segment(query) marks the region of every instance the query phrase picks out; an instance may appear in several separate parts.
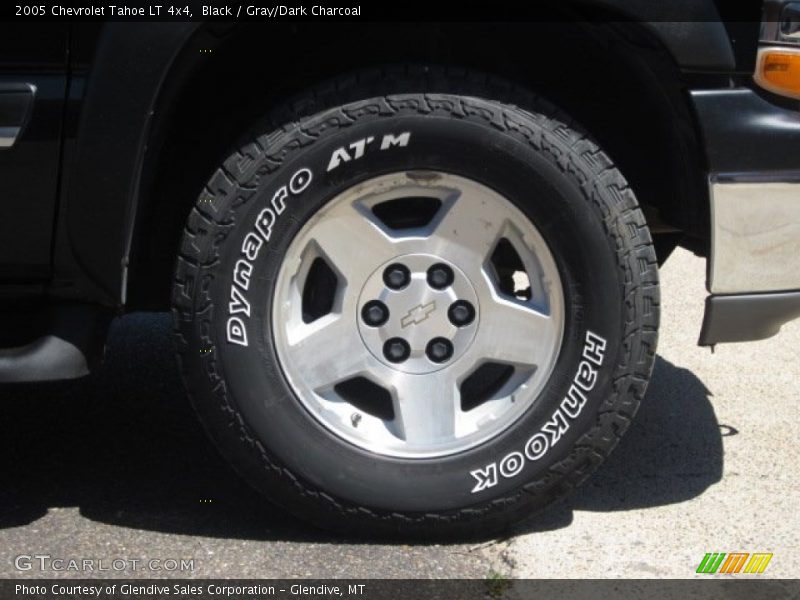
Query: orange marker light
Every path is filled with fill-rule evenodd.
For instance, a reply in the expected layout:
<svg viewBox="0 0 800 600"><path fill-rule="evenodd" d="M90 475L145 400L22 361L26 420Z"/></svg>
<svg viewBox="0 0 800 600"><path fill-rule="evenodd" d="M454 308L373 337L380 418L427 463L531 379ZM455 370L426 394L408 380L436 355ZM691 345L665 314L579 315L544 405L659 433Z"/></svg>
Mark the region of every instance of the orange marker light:
<svg viewBox="0 0 800 600"><path fill-rule="evenodd" d="M763 88L774 93L800 99L800 48L772 47L766 47L759 50L755 75L755 81Z"/></svg>

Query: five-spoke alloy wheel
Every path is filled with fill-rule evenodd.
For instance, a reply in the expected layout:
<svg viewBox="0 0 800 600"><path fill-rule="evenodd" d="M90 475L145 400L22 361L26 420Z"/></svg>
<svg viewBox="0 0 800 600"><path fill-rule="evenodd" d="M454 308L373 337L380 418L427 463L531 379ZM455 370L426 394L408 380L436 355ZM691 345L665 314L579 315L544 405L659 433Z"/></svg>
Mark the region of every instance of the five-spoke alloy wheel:
<svg viewBox="0 0 800 600"><path fill-rule="evenodd" d="M480 444L509 426L535 402L555 363L563 333L564 311L563 293L555 261L535 226L508 200L480 183L443 172L399 172L370 179L334 197L299 233L289 247L275 289L272 329L281 366L296 394L307 410L333 433L362 448L382 455L423 458L460 452ZM381 216L386 205L407 216L423 215L406 228ZM330 311L313 313L304 308L302 298L312 295ZM476 392L470 378L485 378L489 365L497 375ZM333 276L318 277L323 269Z"/></svg>

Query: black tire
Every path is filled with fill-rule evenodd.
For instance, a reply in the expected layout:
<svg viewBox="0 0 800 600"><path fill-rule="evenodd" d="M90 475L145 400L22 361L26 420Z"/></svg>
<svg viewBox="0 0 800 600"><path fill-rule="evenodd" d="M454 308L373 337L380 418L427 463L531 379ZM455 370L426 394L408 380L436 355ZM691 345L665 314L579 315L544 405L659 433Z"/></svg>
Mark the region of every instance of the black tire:
<svg viewBox="0 0 800 600"><path fill-rule="evenodd" d="M271 121L284 124L256 127L211 178L189 216L176 267L173 300L175 330L183 377L199 416L223 454L246 480L288 511L324 527L341 531L431 536L489 534L553 502L580 484L605 459L628 427L642 400L655 357L659 304L657 262L648 228L631 189L608 157L578 127L541 99L494 80L466 72L403 69L359 74L304 95ZM506 431L474 449L439 459L409 460L379 456L356 448L327 431L298 403L279 366L270 332L271 291L282 257L296 232L324 203L345 188L377 174L414 169L437 169L478 180L511 200L537 225L556 259L566 296L566 320L563 344L553 372L537 403ZM277 189L304 167L314 175L300 195L289 198L262 251L256 256L248 296L251 312L246 325L248 347L228 342L226 330L233 268L257 214L268 205ZM386 152L373 152L326 172L332 150L360 138L410 130L413 142ZM565 401L577 412L557 437L542 428ZM577 405L570 386L579 378L594 380ZM524 202L529 189L537 189L536 202Z"/></svg>

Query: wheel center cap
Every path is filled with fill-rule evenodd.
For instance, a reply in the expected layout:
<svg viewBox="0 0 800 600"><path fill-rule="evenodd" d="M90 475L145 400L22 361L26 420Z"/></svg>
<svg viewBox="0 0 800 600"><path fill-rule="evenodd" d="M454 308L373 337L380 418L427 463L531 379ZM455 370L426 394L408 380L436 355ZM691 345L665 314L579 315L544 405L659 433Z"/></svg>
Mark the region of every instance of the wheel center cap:
<svg viewBox="0 0 800 600"><path fill-rule="evenodd" d="M479 313L477 295L472 284L464 273L454 265L434 255L420 254L402 255L376 269L365 282L359 298L359 333L366 347L377 359L394 369L407 373L420 374L431 373L447 367L459 358L471 344L478 327Z"/></svg>

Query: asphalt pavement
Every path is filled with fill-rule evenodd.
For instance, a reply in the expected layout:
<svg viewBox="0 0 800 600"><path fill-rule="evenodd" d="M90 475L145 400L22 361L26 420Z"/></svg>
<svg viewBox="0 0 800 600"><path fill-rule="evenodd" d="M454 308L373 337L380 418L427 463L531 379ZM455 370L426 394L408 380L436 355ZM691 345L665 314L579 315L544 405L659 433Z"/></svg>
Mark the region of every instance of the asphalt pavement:
<svg viewBox="0 0 800 600"><path fill-rule="evenodd" d="M79 576L162 577L450 577L691 577L706 552L772 552L774 556L763 576L792 577L800 555L797 545L800 453L798 407L800 322L787 325L780 336L763 342L718 347L715 354L696 346L704 298L704 261L679 250L662 269L663 316L659 355L647 398L633 426L605 466L571 498L521 524L512 537L480 544L399 545L344 539L323 533L268 505L227 468L205 438L182 391L173 356L167 315L136 314L120 319L113 327L106 364L95 374L81 381L0 387L0 577L75 577L77 572L38 568L57 558L89 559L109 570L82 572ZM192 560L192 571L166 570L182 560ZM25 559L36 554L50 559Z"/></svg>

